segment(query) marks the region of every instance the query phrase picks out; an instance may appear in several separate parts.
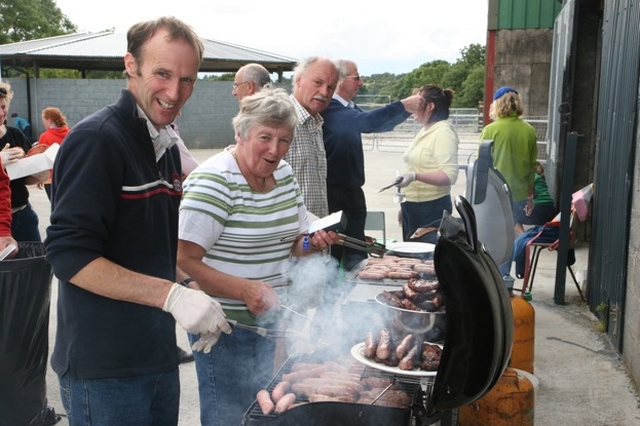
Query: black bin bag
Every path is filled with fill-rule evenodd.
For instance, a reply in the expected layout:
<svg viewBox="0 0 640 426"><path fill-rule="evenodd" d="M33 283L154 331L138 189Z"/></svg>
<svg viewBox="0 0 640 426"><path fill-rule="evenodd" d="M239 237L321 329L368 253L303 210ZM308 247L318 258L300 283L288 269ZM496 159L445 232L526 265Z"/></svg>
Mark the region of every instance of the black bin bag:
<svg viewBox="0 0 640 426"><path fill-rule="evenodd" d="M54 425L59 419L52 407L47 406L46 391L46 373L47 369L50 299L52 272L51 266L45 259L44 243L35 242L19 242L19 254L13 259L0 261L0 425Z"/></svg>

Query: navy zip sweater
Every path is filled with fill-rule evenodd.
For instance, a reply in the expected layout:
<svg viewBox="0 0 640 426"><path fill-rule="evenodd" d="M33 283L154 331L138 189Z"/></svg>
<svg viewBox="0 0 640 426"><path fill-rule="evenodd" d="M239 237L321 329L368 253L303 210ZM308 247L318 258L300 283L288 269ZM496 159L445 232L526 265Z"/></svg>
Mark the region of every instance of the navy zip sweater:
<svg viewBox="0 0 640 426"><path fill-rule="evenodd" d="M175 145L157 162L145 120L137 117L136 104L130 92L123 90L117 102L87 117L73 127L59 151L55 161L52 185L52 212L45 242L46 256L59 280L57 336L51 360L54 371L59 374L70 372L73 377L84 379L115 377L127 377L169 371L178 367L174 320L171 315L157 308L105 298L85 290L69 282L74 275L93 260L104 257L130 270L175 281L177 241L178 209L182 191L179 152Z"/></svg>

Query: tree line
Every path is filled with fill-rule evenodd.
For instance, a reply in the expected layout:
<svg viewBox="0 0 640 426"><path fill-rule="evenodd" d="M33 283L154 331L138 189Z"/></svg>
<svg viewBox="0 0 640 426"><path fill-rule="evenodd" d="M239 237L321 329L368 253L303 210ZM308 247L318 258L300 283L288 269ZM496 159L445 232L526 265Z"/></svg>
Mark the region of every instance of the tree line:
<svg viewBox="0 0 640 426"><path fill-rule="evenodd" d="M385 73L362 76L363 84L358 93L370 103L384 103L401 99L411 94L414 89L426 83L434 83L444 88L449 88L455 91L452 108L476 108L483 99L484 93L485 59L485 46L478 44L471 44L460 50L460 56L453 64L443 60L435 60L425 63L408 73L402 74ZM0 44L5 44L39 39L77 32L77 27L57 6L54 0L0 0ZM73 70L40 69L40 76L44 78L81 78L81 72ZM91 78L122 78L122 72L106 71L91 71ZM202 78L211 80L228 81L233 80L233 73L218 75L210 75ZM9 69L4 71L7 76L17 76L29 74L29 70L19 70Z"/></svg>

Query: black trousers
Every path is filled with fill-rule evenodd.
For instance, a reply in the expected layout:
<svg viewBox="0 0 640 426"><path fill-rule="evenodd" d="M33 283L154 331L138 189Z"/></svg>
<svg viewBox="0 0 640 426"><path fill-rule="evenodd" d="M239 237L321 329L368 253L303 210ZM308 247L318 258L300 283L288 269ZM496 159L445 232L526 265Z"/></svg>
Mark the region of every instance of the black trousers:
<svg viewBox="0 0 640 426"><path fill-rule="evenodd" d="M327 186L329 212L332 213L342 210L347 220L346 230L343 233L347 236L361 240L365 239L365 233L364 229L365 225L367 210L364 192L361 188L350 188L335 186ZM344 247L337 244L331 245L331 254L337 261L341 263L344 269L348 271L354 268L360 262L369 255L365 252Z"/></svg>

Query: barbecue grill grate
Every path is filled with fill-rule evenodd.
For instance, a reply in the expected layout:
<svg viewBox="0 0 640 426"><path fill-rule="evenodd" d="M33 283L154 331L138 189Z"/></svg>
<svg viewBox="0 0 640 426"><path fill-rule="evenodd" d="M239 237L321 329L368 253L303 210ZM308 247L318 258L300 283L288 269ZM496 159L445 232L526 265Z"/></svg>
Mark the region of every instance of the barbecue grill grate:
<svg viewBox="0 0 640 426"><path fill-rule="evenodd" d="M425 400L423 388L430 390L433 386L433 378L425 382L419 378L399 376L364 366L361 378L376 377L396 381L397 385L411 397L413 403L406 409L346 402L319 402L309 403L307 398L298 396L294 407L281 414L274 414L264 415L255 400L245 413L242 424L246 426L257 425L282 425L303 424L307 426L327 426L331 425L368 426L408 425L412 424L412 414L422 415L425 411L424 404ZM272 379L266 388L270 393L280 381L283 375L289 372L294 364L299 362L312 363L321 363L330 359L314 354L304 354L288 358Z"/></svg>

